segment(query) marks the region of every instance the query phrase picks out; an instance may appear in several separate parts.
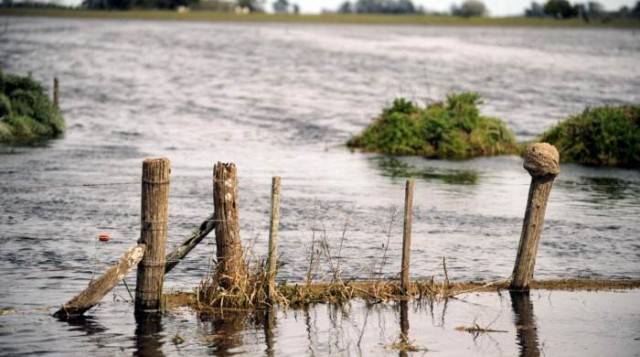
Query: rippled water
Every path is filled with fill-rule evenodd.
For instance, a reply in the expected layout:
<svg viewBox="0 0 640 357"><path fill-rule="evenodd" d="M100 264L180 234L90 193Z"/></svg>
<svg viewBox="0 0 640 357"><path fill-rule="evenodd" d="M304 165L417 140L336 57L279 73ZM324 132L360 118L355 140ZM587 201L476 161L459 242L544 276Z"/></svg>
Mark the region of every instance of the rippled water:
<svg viewBox="0 0 640 357"><path fill-rule="evenodd" d="M0 318L2 348L16 353L52 350L94 351L95 345L107 346L106 353L131 352L136 327L127 304L106 301L85 323L76 327L51 321L44 313L73 296L138 238L141 160L164 155L172 160L169 245L175 245L212 211L211 170L215 161L230 161L239 164L242 236L259 258L266 251L270 176L282 175L281 280L298 281L305 277L312 238L325 233L335 256L345 231L340 260L345 278L366 279L379 270L386 241L391 238L382 275L393 277L399 272L401 220L393 208L402 209L405 178L417 177L411 273L415 278L442 277L441 259L445 255L451 279L500 279L510 276L517 247L529 180L518 157L486 158L460 162L431 161L420 158L395 158L350 152L341 145L398 95L421 101L438 100L451 90L478 90L485 98L484 112L505 119L521 140L530 139L561 119L590 105L637 103L640 99L640 34L632 30L541 29L190 23L139 21L62 20L0 17L0 63L7 72L28 73L48 84L55 75L61 79L61 104L69 129L65 138L34 147L0 148L0 286L0 308L18 310L18 315ZM597 169L564 164L551 196L536 268L536 277L640 278L640 172L620 169ZM168 276L166 287L192 289L207 272L213 245L209 242L198 248ZM164 346L185 319L186 326L199 323L187 314L176 313L162 319ZM277 340L290 347L297 337L282 331ZM114 239L95 248L95 236L108 232ZM327 276L327 264L320 266L315 278ZM128 295L123 287L116 288L117 301Z"/></svg>

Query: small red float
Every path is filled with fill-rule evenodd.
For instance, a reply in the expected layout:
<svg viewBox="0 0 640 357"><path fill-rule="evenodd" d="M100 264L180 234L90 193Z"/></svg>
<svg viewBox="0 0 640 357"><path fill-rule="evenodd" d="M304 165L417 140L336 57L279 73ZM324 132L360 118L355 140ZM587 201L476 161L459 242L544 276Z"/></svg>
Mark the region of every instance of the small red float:
<svg viewBox="0 0 640 357"><path fill-rule="evenodd" d="M107 234L100 234L98 237L99 241L104 242L106 242L110 240L110 236Z"/></svg>

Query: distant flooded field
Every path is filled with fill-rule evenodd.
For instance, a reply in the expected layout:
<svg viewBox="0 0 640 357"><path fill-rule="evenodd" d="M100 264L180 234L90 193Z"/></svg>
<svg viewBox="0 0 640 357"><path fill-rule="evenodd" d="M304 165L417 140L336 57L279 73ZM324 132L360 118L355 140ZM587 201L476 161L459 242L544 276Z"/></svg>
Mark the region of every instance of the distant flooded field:
<svg viewBox="0 0 640 357"><path fill-rule="evenodd" d="M400 270L403 192L405 178L416 177L411 276L441 279L444 256L451 280L494 280L508 278L513 267L530 180L519 157L502 157L453 162L352 153L342 145L397 96L423 102L442 99L449 91L479 91L486 100L482 111L505 120L521 140L530 140L560 120L589 106L640 102L640 34L634 30L540 29L267 24L220 24L109 20L76 20L0 17L0 63L5 72L31 75L45 83L60 78L61 107L69 127L65 138L33 147L0 147L0 286L0 309L17 312L0 318L0 349L11 355L37 352L121 354L189 351L198 354L367 354L399 353L386 347L398 338L398 312L390 305L368 307L357 301L342 310L320 304L305 311L278 310L273 330L240 318L229 333L223 318L202 319L187 311L169 312L147 332L135 323L125 287L121 285L77 325L59 322L46 315L79 291L139 238L141 161L146 157L167 156L172 162L169 235L169 249L195 228L212 210L211 173L215 161L236 162L239 172L241 234L258 259L265 255L268 241L270 177L282 175L281 261L280 279L296 283L306 278L313 238L325 235L345 279L394 278ZM549 202L536 267L536 278L640 279L640 171L563 165ZM530 298L537 325L536 347L541 354L633 355L638 349L638 291L622 293L586 293L532 292ZM442 355L512 355L523 349L518 328L509 293L470 295L443 305L408 308L409 335L417 345ZM208 272L214 248L211 239L197 248L166 278L166 289L193 289ZM475 336L454 329L459 326L475 323L506 331ZM330 277L329 266L324 261L312 272L316 281ZM109 243L94 244L100 233L111 234ZM187 341L181 344L171 341L179 332ZM133 274L126 281L135 286Z"/></svg>

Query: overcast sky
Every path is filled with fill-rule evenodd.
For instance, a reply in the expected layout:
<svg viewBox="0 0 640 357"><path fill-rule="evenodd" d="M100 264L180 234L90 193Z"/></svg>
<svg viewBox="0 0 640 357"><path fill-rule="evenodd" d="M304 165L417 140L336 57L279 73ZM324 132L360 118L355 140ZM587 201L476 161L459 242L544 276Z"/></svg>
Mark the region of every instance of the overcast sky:
<svg viewBox="0 0 640 357"><path fill-rule="evenodd" d="M525 8L529 7L531 0L483 0L489 9L492 16L519 15L523 13ZM333 10L337 8L344 0L289 0L290 3L297 3L300 7L302 12L307 13L319 13L323 8ZM430 10L448 11L450 8L453 3L460 4L464 0L413 0L414 5L421 5ZM616 10L625 5L631 7L635 4L635 0L600 0L599 2L603 4L607 10ZM586 2L590 0L570 0L571 3L582 2ZM268 0L268 10L271 11L271 6L272 0ZM538 0L539 3L544 3L546 0Z"/></svg>

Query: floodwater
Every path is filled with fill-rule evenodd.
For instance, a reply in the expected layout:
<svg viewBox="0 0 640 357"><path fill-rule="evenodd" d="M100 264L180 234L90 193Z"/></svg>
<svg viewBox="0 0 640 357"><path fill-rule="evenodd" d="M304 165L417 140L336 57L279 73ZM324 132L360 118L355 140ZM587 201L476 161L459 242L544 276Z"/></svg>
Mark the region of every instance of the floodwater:
<svg viewBox="0 0 640 357"><path fill-rule="evenodd" d="M406 177L416 178L411 277L442 279L441 257L445 257L451 280L497 280L509 277L515 258L530 179L517 156L453 162L352 153L341 145L398 95L422 102L441 99L449 91L474 90L485 96L484 113L504 119L522 141L530 139L560 120L591 105L640 102L640 33L633 30L541 29L151 22L135 21L67 20L0 17L0 63L6 72L32 75L47 84L57 75L61 83L61 106L69 129L65 137L33 147L0 147L0 309L17 312L0 318L0 349L4 355L37 352L119 354L191 351L197 354L363 354L398 353L386 348L398 336L397 312L389 305L369 309L358 301L345 311L322 305L303 311L277 311L272 333L255 319L201 319L186 311L166 313L158 323L136 325L125 287L119 286L83 321L72 324L59 322L46 315L79 291L138 239L141 161L147 157L165 156L172 160L169 236L170 250L212 211L211 170L216 161L235 162L239 168L241 233L257 261L265 254L268 235L270 177L282 175L281 268L279 279L291 282L305 280L311 248L325 240L345 279L394 278L400 270L403 193ZM599 354L632 355L640 349L638 291L623 293L563 293L533 292L530 299L537 324L537 353L521 346L532 330L515 328L518 311L507 295L471 295L443 306L409 307L410 337L429 352L444 355L477 354ZM536 267L536 278L640 279L640 171L563 165L550 199ZM209 239L166 277L166 289L193 289L209 270L213 247ZM476 321L508 332L472 335L454 330L458 325L471 324ZM328 278L330 266L324 261L312 272L315 279ZM109 233L113 240L96 245L97 234ZM171 340L179 332L188 342L175 345ZM358 347L362 325L368 326Z"/></svg>

